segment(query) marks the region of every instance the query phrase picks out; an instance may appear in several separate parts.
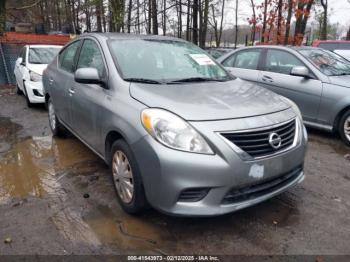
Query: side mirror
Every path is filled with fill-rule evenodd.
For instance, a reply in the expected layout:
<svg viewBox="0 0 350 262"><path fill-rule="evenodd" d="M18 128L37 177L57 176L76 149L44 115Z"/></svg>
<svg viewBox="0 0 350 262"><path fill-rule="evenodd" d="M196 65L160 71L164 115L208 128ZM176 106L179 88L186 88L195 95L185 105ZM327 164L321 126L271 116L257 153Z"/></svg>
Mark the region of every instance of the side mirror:
<svg viewBox="0 0 350 262"><path fill-rule="evenodd" d="M104 85L104 82L99 75L98 70L94 68L79 68L81 69L77 69L75 73L75 81L79 83L86 84L100 84Z"/></svg>
<svg viewBox="0 0 350 262"><path fill-rule="evenodd" d="M310 74L309 69L303 66L296 66L292 68L290 75L297 76L301 77L310 78Z"/></svg>

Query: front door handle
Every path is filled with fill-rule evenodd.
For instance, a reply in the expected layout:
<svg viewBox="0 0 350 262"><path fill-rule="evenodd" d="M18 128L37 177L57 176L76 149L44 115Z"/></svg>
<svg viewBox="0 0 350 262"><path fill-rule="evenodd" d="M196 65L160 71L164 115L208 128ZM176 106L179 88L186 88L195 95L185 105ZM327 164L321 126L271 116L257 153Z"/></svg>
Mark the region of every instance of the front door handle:
<svg viewBox="0 0 350 262"><path fill-rule="evenodd" d="M75 94L75 90L72 88L71 88L67 91L69 91L69 95L71 96Z"/></svg>
<svg viewBox="0 0 350 262"><path fill-rule="evenodd" d="M262 81L266 82L273 83L273 79L269 76L263 76L262 79Z"/></svg>

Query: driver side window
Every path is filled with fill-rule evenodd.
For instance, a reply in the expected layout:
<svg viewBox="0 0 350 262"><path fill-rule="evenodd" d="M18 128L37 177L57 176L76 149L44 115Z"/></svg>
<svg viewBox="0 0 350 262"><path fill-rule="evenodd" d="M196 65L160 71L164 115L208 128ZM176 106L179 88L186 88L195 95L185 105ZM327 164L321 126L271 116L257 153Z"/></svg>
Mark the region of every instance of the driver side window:
<svg viewBox="0 0 350 262"><path fill-rule="evenodd" d="M290 75L288 74L290 74L293 67L298 66L305 66L299 59L290 53L284 51L278 50L268 50L266 58L266 65L265 70L269 72L271 72Z"/></svg>
<svg viewBox="0 0 350 262"><path fill-rule="evenodd" d="M99 48L96 43L92 40L88 39L86 39L83 44L81 50L77 67L77 69L82 68L95 68L99 72L99 76L102 78L104 77L106 72L103 58Z"/></svg>

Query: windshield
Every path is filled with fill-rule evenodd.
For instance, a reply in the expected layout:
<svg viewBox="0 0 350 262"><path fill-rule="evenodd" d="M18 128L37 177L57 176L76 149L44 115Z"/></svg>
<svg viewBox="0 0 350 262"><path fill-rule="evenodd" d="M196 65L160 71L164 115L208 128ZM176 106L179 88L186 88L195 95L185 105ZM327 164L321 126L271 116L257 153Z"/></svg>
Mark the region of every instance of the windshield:
<svg viewBox="0 0 350 262"><path fill-rule="evenodd" d="M180 81L185 82L189 80L196 81L221 81L230 80L231 78L222 67L215 62L201 49L191 43L173 40L127 39L110 41L109 45L112 53L118 64L125 80L136 81L138 80L150 83L165 83Z"/></svg>
<svg viewBox="0 0 350 262"><path fill-rule="evenodd" d="M60 48L30 48L29 51L29 63L34 64L50 64L60 50Z"/></svg>
<svg viewBox="0 0 350 262"><path fill-rule="evenodd" d="M340 56L330 51L319 49L302 49L298 51L311 62L323 73L328 76L350 75L350 62L346 60Z"/></svg>

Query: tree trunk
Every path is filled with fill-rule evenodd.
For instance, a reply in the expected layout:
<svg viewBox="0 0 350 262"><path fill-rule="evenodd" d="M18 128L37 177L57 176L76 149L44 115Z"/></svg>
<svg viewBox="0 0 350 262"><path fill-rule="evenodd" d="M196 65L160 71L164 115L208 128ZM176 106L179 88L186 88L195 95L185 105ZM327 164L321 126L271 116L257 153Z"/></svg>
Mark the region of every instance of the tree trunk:
<svg viewBox="0 0 350 262"><path fill-rule="evenodd" d="M61 31L62 29L61 13L60 7L61 9L60 2L61 1L57 1L55 2L56 4L57 20L58 31Z"/></svg>
<svg viewBox="0 0 350 262"><path fill-rule="evenodd" d="M182 1L180 0L179 1L178 5L179 5L178 25L178 38L182 38Z"/></svg>
<svg viewBox="0 0 350 262"><path fill-rule="evenodd" d="M200 41L200 44L199 44L201 48L205 48L206 39L207 35L208 22L209 8L209 0L204 0L204 6L202 30Z"/></svg>
<svg viewBox="0 0 350 262"><path fill-rule="evenodd" d="M0 36L1 36L5 33L6 25L6 0L0 0Z"/></svg>
<svg viewBox="0 0 350 262"><path fill-rule="evenodd" d="M282 43L282 31L281 33L282 27L281 29L282 23L282 16L283 0L279 0L278 3L278 10L277 27L277 43L278 45Z"/></svg>
<svg viewBox="0 0 350 262"><path fill-rule="evenodd" d="M129 0L128 8L128 12L127 25L127 32L130 33L131 25L131 21L132 5L132 0Z"/></svg>
<svg viewBox="0 0 350 262"><path fill-rule="evenodd" d="M163 33L164 37L166 34L166 30L167 32L166 27L166 0L163 0L163 17L162 15L163 23Z"/></svg>
<svg viewBox="0 0 350 262"><path fill-rule="evenodd" d="M327 30L328 22L328 0L321 0L321 4L323 8L324 12L323 18L322 29L321 36L321 40L327 40Z"/></svg>
<svg viewBox="0 0 350 262"><path fill-rule="evenodd" d="M284 41L284 45L288 45L289 41L289 37L290 33L291 22L293 7L293 0L288 0L288 13L286 23L286 29Z"/></svg>
<svg viewBox="0 0 350 262"><path fill-rule="evenodd" d="M190 41L190 20L191 22L190 17L191 10L190 5L191 7L190 3L190 0L188 0L187 3L187 14L186 29L186 40L189 41Z"/></svg>
<svg viewBox="0 0 350 262"><path fill-rule="evenodd" d="M265 43L265 34L266 30L267 14L267 10L268 0L265 0L264 2L264 6L263 21L262 33L261 40L262 43Z"/></svg>
<svg viewBox="0 0 350 262"><path fill-rule="evenodd" d="M193 31L192 42L197 45L198 45L198 13L199 5L198 7L199 0L193 0L192 12L193 12L192 16L193 22Z"/></svg>
<svg viewBox="0 0 350 262"><path fill-rule="evenodd" d="M152 19L153 33L154 35L158 35L158 25L157 14L158 16L157 11L157 0L151 0L152 2Z"/></svg>
<svg viewBox="0 0 350 262"><path fill-rule="evenodd" d="M148 0L148 23L147 34L151 34L152 26L152 1L154 0ZM146 0L145 1L146 3Z"/></svg>
<svg viewBox="0 0 350 262"><path fill-rule="evenodd" d="M255 6L254 0L250 0L252 8L253 18L252 28L251 39L252 44L254 45L256 33L256 22L257 24L256 18L257 20ZM293 0L289 0L291 1Z"/></svg>
<svg viewBox="0 0 350 262"><path fill-rule="evenodd" d="M235 49L237 48L238 36L238 0L236 0L236 4L235 7L236 5L235 16Z"/></svg>
<svg viewBox="0 0 350 262"><path fill-rule="evenodd" d="M96 18L97 30L98 32L102 32L102 27L101 12L101 8L100 1L98 1L95 6L96 14Z"/></svg>

